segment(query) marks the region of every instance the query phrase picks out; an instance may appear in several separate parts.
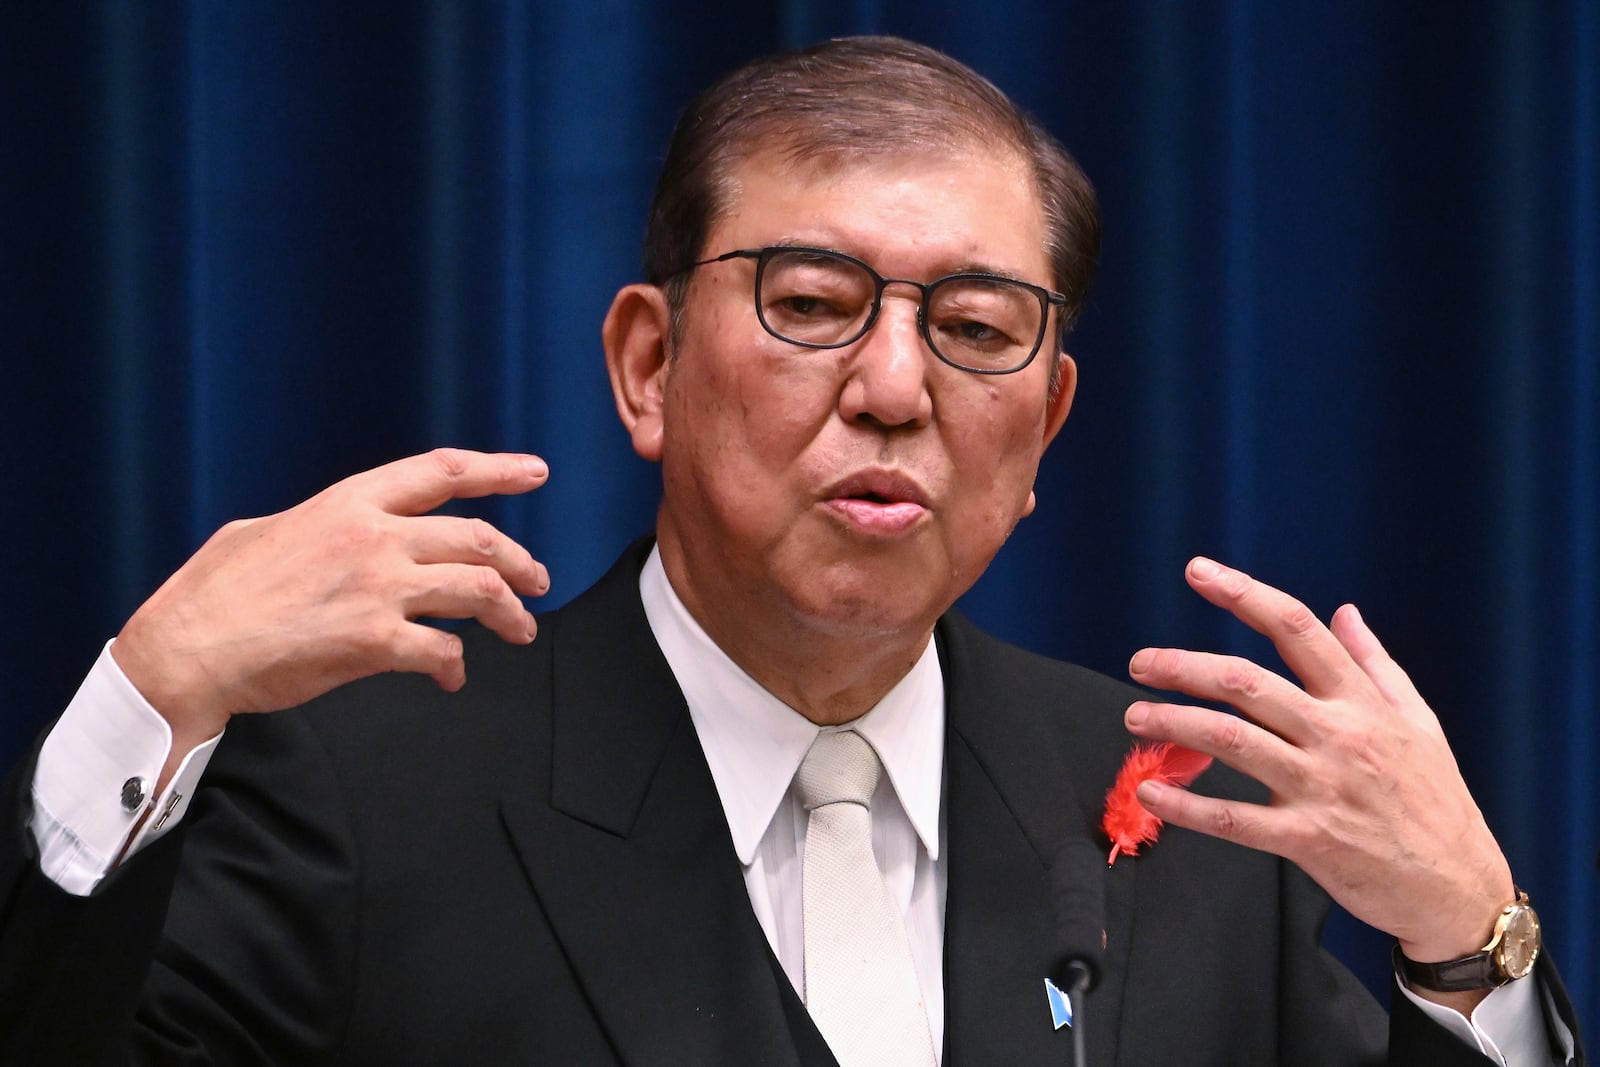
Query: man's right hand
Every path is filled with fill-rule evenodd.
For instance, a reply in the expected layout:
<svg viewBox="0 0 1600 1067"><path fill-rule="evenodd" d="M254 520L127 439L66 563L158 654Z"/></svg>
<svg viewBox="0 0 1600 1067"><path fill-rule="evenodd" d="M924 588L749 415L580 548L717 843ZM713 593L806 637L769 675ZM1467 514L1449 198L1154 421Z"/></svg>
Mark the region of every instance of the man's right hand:
<svg viewBox="0 0 1600 1067"><path fill-rule="evenodd" d="M352 476L283 513L229 523L215 534L137 610L112 645L112 654L123 673L173 728L173 748L162 783L189 749L220 732L232 714L290 708L352 680L387 671L423 672L452 692L466 682L461 642L455 635L414 621L420 617L475 618L509 642L528 643L536 625L517 595L540 596L550 588L547 571L527 551L483 520L424 514L452 499L527 492L544 484L549 470L538 457L441 449Z"/></svg>

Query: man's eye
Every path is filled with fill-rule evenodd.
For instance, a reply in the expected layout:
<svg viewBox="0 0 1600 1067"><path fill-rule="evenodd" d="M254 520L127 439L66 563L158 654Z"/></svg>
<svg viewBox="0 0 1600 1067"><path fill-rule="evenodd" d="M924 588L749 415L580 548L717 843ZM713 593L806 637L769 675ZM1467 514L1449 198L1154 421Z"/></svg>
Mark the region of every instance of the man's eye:
<svg viewBox="0 0 1600 1067"><path fill-rule="evenodd" d="M961 319L944 322L940 327L940 334L952 342L966 348L988 351L1015 345L1017 341L1001 328L976 319Z"/></svg>
<svg viewBox="0 0 1600 1067"><path fill-rule="evenodd" d="M777 302L778 309L796 316L809 316L823 310L826 304L820 299L814 296L796 295L784 298Z"/></svg>
<svg viewBox="0 0 1600 1067"><path fill-rule="evenodd" d="M851 314L836 302L819 295L798 293L774 299L769 306L770 313L786 319L822 319L849 318Z"/></svg>

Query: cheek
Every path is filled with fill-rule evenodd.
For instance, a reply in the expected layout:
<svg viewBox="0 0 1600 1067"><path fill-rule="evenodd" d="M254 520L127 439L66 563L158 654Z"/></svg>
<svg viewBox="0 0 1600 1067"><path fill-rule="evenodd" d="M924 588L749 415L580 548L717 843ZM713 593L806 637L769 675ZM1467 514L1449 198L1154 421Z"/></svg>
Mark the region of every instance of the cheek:
<svg viewBox="0 0 1600 1067"><path fill-rule="evenodd" d="M959 471L975 478L981 474L999 490L1019 477L1030 481L1038 460L1044 428L1043 406L1017 395L1020 390L1009 390L1000 385L985 383L981 392L952 416L951 423L962 428L953 447Z"/></svg>
<svg viewBox="0 0 1600 1067"><path fill-rule="evenodd" d="M1009 395L1010 403L1006 417L1005 455L1020 460L1030 485L1043 449L1044 436L1050 410L1048 399L1048 383L1041 380L1033 380L1025 383L1021 400L1014 394Z"/></svg>
<svg viewBox="0 0 1600 1067"><path fill-rule="evenodd" d="M967 491L963 495L971 504L970 518L1005 537L1024 514L1028 495L1033 486L1041 452L1044 418L1041 405L1021 403L1002 387L988 386L981 395L981 401L964 412L959 424L964 427L951 446L955 474Z"/></svg>
<svg viewBox="0 0 1600 1067"><path fill-rule="evenodd" d="M699 338L688 337L667 386L666 456L695 467L701 480L742 484L744 493L770 484L791 470L818 437L834 408L831 396L831 363L792 359L792 353L773 351L772 346L742 335L735 343L737 321L728 324L718 343L704 343L708 334L719 326L719 317L711 316Z"/></svg>

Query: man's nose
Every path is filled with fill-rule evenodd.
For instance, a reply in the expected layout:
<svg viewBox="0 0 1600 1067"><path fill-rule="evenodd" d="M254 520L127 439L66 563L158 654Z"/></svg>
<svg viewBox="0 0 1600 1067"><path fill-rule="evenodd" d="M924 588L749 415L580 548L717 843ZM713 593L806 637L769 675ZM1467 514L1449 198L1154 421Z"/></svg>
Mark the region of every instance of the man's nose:
<svg viewBox="0 0 1600 1067"><path fill-rule="evenodd" d="M869 420L887 427L921 426L932 420L932 402L928 387L928 371L935 360L918 328L919 295L885 290L876 323L854 347L848 361L849 374L840 396L840 414L848 421Z"/></svg>

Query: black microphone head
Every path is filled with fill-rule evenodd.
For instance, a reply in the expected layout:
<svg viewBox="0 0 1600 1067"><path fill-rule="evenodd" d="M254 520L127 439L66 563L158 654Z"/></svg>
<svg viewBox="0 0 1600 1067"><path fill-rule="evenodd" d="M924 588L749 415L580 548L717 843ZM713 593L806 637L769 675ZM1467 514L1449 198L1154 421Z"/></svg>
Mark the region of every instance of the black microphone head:
<svg viewBox="0 0 1600 1067"><path fill-rule="evenodd" d="M1055 954L1052 979L1062 991L1089 991L1099 982L1104 949L1104 892L1105 862L1100 850L1091 839L1084 837L1063 841L1053 856L1047 872L1055 917L1057 950Z"/></svg>

